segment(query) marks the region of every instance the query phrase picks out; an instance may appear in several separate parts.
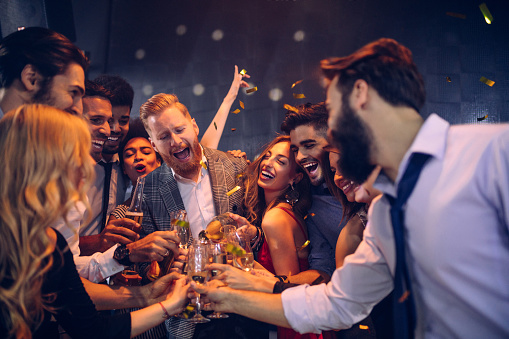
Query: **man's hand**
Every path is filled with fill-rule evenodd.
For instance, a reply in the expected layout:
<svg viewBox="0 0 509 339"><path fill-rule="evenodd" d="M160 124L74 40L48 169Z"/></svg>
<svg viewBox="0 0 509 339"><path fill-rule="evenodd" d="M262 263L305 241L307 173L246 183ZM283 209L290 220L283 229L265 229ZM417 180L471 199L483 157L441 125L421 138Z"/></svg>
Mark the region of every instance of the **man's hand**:
<svg viewBox="0 0 509 339"><path fill-rule="evenodd" d="M101 249L105 251L114 245L118 243L123 244L128 244L139 239L139 234L137 233L141 230L141 226L133 220L126 218L120 219L111 219L100 234Z"/></svg>
<svg viewBox="0 0 509 339"><path fill-rule="evenodd" d="M272 293L275 283L279 280L273 276L261 276L255 275L249 272L246 272L229 265L219 264L210 264L206 266L206 270L217 270L221 273L211 279L215 280L219 280L230 287L236 289L258 291L267 292Z"/></svg>
<svg viewBox="0 0 509 339"><path fill-rule="evenodd" d="M177 256L179 252L178 244L180 240L176 234L176 231L156 231L137 241L131 243L126 246L130 252L129 259L133 262L138 262L161 261L168 255L170 251L174 252L174 255Z"/></svg>
<svg viewBox="0 0 509 339"><path fill-rule="evenodd" d="M174 261L170 269L170 272L174 272L181 273L182 275L185 264L187 261L188 249L185 249L179 248L179 251L178 256L176 256Z"/></svg>
<svg viewBox="0 0 509 339"><path fill-rule="evenodd" d="M247 159L247 154L241 150L229 150L226 152L237 158L244 158L246 161L248 165L252 162L251 161Z"/></svg>
<svg viewBox="0 0 509 339"><path fill-rule="evenodd" d="M232 289L228 287L222 282L218 280L212 280L204 285L194 283L196 282L191 282L191 289L201 294L201 300L205 305L203 309L208 311L213 310L217 312L234 312L234 306L229 297L236 292Z"/></svg>

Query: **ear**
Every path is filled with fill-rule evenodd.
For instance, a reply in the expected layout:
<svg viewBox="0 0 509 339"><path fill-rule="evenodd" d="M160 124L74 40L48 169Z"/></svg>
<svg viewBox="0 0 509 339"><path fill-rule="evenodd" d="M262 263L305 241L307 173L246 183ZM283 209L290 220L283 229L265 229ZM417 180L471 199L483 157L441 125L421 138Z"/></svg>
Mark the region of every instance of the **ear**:
<svg viewBox="0 0 509 339"><path fill-rule="evenodd" d="M298 184L303 178L303 173L299 172L298 172L293 179L290 183L296 185L294 184Z"/></svg>
<svg viewBox="0 0 509 339"><path fill-rule="evenodd" d="M351 107L355 110L359 110L364 107L368 100L368 92L369 86L365 80L359 79L357 80L356 80L353 86L352 92L350 96L350 103Z"/></svg>
<svg viewBox="0 0 509 339"><path fill-rule="evenodd" d="M21 73L21 81L24 86L28 92L33 92L40 88L40 82L43 78L34 66L30 64L27 64L23 69Z"/></svg>
<svg viewBox="0 0 509 339"><path fill-rule="evenodd" d="M194 118L191 119L191 121L193 126L194 132L195 130L197 137L199 134L199 128L197 124L196 123Z"/></svg>
<svg viewBox="0 0 509 339"><path fill-rule="evenodd" d="M148 139L149 140L152 147L156 152L160 153L157 148L155 144L152 140L150 136Z"/></svg>

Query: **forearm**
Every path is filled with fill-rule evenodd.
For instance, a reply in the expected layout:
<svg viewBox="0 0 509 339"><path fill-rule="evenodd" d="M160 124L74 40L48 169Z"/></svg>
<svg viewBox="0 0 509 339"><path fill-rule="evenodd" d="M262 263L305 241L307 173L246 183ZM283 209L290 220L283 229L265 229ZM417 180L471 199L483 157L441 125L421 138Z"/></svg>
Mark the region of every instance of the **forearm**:
<svg viewBox="0 0 509 339"><path fill-rule="evenodd" d="M155 304L137 311L131 312L131 338L136 336L144 332L153 327L158 325L167 319L167 315L173 315L178 313L179 309L176 303L168 300L160 304L160 303ZM163 306L166 311L164 313Z"/></svg>
<svg viewBox="0 0 509 339"><path fill-rule="evenodd" d="M245 291L234 291L230 296L233 307L233 312L253 319L283 327L290 327L290 326L284 314L282 302L280 294L263 293L259 292Z"/></svg>
<svg viewBox="0 0 509 339"><path fill-rule="evenodd" d="M214 149L217 149L221 137L232 105L236 98L236 94L235 96L228 94L224 99L216 114L213 119L211 123L202 137L200 143L202 146Z"/></svg>
<svg viewBox="0 0 509 339"><path fill-rule="evenodd" d="M96 284L82 278L83 285L98 310L104 310L119 309L137 307L143 307L147 306L148 295L149 291L146 287L129 287L119 286L113 287L102 284Z"/></svg>
<svg viewBox="0 0 509 339"><path fill-rule="evenodd" d="M292 283L299 284L309 284L326 283L330 281L330 276L326 273L322 271L318 270L314 270L310 269L312 270L307 270L299 273L295 275L288 277L288 281Z"/></svg>

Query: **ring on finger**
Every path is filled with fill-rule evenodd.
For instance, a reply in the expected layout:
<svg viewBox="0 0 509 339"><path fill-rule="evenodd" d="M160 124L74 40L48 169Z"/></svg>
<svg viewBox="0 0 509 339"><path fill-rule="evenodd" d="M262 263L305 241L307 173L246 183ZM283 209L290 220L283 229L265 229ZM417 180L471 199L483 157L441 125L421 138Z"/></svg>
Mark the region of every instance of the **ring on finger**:
<svg viewBox="0 0 509 339"><path fill-rule="evenodd" d="M167 251L162 255L165 257L169 255L169 250L165 250Z"/></svg>

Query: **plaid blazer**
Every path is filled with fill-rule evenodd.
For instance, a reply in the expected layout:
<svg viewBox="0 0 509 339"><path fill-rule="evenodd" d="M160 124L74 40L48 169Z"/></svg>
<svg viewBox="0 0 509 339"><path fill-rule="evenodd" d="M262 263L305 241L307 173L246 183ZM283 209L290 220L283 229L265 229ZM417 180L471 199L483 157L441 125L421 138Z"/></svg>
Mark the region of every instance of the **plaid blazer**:
<svg viewBox="0 0 509 339"><path fill-rule="evenodd" d="M185 209L176 181L173 176L171 170L164 162L160 167L147 175L145 182L143 198L143 208L144 216L142 222L142 230L140 234L143 237L155 231L170 230L170 212ZM241 179L236 176L246 171L247 164L244 158L237 158L227 153L220 151L203 147L204 154L208 162L208 169L210 176L212 187L212 193L216 210L216 214L230 212L243 215L242 205L242 201L244 194L244 189ZM226 193L238 185L242 188L228 197Z"/></svg>

